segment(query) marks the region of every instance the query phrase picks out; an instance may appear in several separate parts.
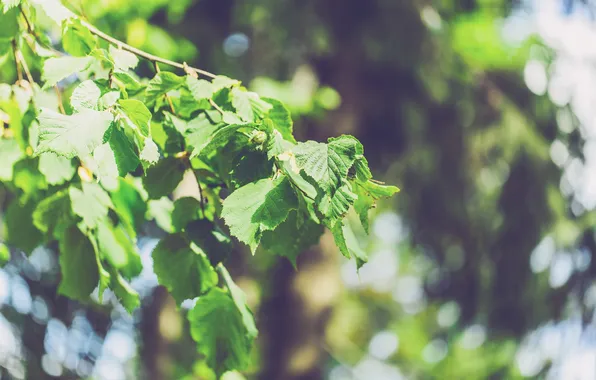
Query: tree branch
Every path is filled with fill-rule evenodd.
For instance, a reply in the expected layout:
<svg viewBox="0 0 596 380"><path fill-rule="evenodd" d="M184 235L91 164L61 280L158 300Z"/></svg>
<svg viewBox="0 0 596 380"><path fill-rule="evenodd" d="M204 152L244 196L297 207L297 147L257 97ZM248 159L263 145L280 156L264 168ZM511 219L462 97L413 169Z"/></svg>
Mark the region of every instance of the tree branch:
<svg viewBox="0 0 596 380"><path fill-rule="evenodd" d="M98 29L87 21L81 19L81 24L87 28L91 33L101 38L117 47L149 60L149 61L162 63L170 66L185 70L191 70L206 77L215 78L218 76L207 71L163 58L151 54L127 44L117 39L110 36Z"/></svg>

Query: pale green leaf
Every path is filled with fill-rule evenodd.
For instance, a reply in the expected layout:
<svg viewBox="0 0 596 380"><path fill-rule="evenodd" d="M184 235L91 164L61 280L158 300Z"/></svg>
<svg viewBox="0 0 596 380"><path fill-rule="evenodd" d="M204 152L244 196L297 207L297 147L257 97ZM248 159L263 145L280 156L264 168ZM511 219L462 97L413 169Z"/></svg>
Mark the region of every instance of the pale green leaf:
<svg viewBox="0 0 596 380"><path fill-rule="evenodd" d="M110 267L110 287L120 302L131 315L133 311L140 306L140 299L139 295L131 286L117 271Z"/></svg>
<svg viewBox="0 0 596 380"><path fill-rule="evenodd" d="M45 89L50 88L62 80L71 75L77 73L87 70L91 65L93 61L93 57L75 57L65 56L63 57L49 58L44 63L42 73L42 79L45 83L43 87Z"/></svg>
<svg viewBox="0 0 596 380"><path fill-rule="evenodd" d="M220 91L221 90L225 88L230 88L234 86L240 85L240 81L221 75L220 75L213 79L212 83L214 88L214 92Z"/></svg>
<svg viewBox="0 0 596 380"><path fill-rule="evenodd" d="M0 139L0 162L3 164L0 164L0 181L10 181L13 176L13 170L14 164L20 160L23 156L23 154L17 143L14 139Z"/></svg>
<svg viewBox="0 0 596 380"><path fill-rule="evenodd" d="M293 123L290 112L281 102L275 99L269 98L260 98L273 106L269 111L266 116L268 118L272 121L274 126L277 131L281 133L283 139L292 143L297 143L293 135Z"/></svg>
<svg viewBox="0 0 596 380"><path fill-rule="evenodd" d="M3 12L3 13L7 13L10 9L17 7L18 7L21 2L21 0L2 0Z"/></svg>
<svg viewBox="0 0 596 380"><path fill-rule="evenodd" d="M76 18L70 18L62 21L62 44L65 51L71 55L79 57L86 56L94 50L97 44L96 38L91 33L88 28L82 25L80 19Z"/></svg>
<svg viewBox="0 0 596 380"><path fill-rule="evenodd" d="M186 82L189 90L192 95L196 101L200 101L204 99L210 99L213 95L215 91L215 86L210 82L206 80L200 79L195 78L190 75L186 77Z"/></svg>
<svg viewBox="0 0 596 380"><path fill-rule="evenodd" d="M115 69L125 71L133 69L137 66L139 61L137 56L134 54L125 50L116 47L111 44L109 48L109 53L114 63Z"/></svg>
<svg viewBox="0 0 596 380"><path fill-rule="evenodd" d="M68 227L76 224L76 219L73 213L68 190L63 190L54 194L40 202L35 209L32 215L34 225L42 232L56 239L60 238Z"/></svg>
<svg viewBox="0 0 596 380"><path fill-rule="evenodd" d="M145 100L149 103L153 103L160 97L171 91L176 89L183 85L185 81L185 77L181 77L167 71L163 71L156 74L154 78L150 80L145 91Z"/></svg>
<svg viewBox="0 0 596 380"><path fill-rule="evenodd" d="M16 163L13 168L14 172L13 177L13 183L26 194L33 195L42 190L47 189L48 185L46 178L39 170L39 159L37 158L28 157L21 160Z"/></svg>
<svg viewBox="0 0 596 380"><path fill-rule="evenodd" d="M48 152L49 153L42 153L39 158L39 171L46 177L46 181L51 185L59 185L71 180L75 173L76 169L71 159Z"/></svg>
<svg viewBox="0 0 596 380"><path fill-rule="evenodd" d="M190 242L181 234L174 234L167 236L161 240L155 248L152 254L154 271L158 278L160 284L165 286L174 298L179 304L186 299L192 299L203 294L217 284L217 275L207 258L195 244Z"/></svg>
<svg viewBox="0 0 596 380"><path fill-rule="evenodd" d="M81 190L75 187L69 187L69 193L74 213L81 217L86 226L91 229L96 228L98 224L107 217L109 208L113 208L112 202L108 194L96 183L83 182Z"/></svg>
<svg viewBox="0 0 596 380"><path fill-rule="evenodd" d="M187 316L190 322L191 335L196 342L198 351L206 357L207 364L215 371L218 376L229 370L244 370L250 362L250 352L253 339L247 327L239 310L230 295L221 289L213 288L209 293L199 298L194 307Z"/></svg>
<svg viewBox="0 0 596 380"><path fill-rule="evenodd" d="M270 104L260 99L256 93L252 92L244 91L236 87L231 90L232 103L238 114L245 122L253 122L262 117L273 107Z"/></svg>
<svg viewBox="0 0 596 380"><path fill-rule="evenodd" d="M74 90L71 96L70 101L72 106L74 110L78 112L84 109L89 109L98 110L98 103L101 96L102 92L100 88L96 82L91 80L86 80L78 85Z"/></svg>
<svg viewBox="0 0 596 380"><path fill-rule="evenodd" d="M152 115L148 108L144 104L138 100L134 99L122 99L118 101L118 102L123 112L133 125L140 131L143 136L148 137L150 136L150 124Z"/></svg>
<svg viewBox="0 0 596 380"><path fill-rule="evenodd" d="M286 219L290 211L297 208L298 201L290 182L283 176L275 180L264 179L246 185L236 190L224 201L221 215L230 229L231 234L250 247L254 254L264 231L273 230Z"/></svg>
<svg viewBox="0 0 596 380"><path fill-rule="evenodd" d="M41 7L44 12L46 13L49 18L59 25L65 20L69 18L75 17L74 13L68 9L58 0L31 0L31 2Z"/></svg>
<svg viewBox="0 0 596 380"><path fill-rule="evenodd" d="M148 137L144 139L144 145L140 154L140 159L150 165L157 163L160 157L160 154L157 146L151 138Z"/></svg>
<svg viewBox="0 0 596 380"><path fill-rule="evenodd" d="M104 110L113 107L120 98L121 96L121 92L119 91L108 91L101 96L98 102L98 107L100 110Z"/></svg>
<svg viewBox="0 0 596 380"><path fill-rule="evenodd" d="M61 114L47 109L43 109L38 117L40 125L39 138L39 144L37 148L37 153L52 152L68 158L79 157L84 157L91 153L94 149L102 143L105 134L112 123L113 119L113 115L107 111L102 112L91 110L84 110L81 112L70 116Z"/></svg>
<svg viewBox="0 0 596 380"><path fill-rule="evenodd" d="M172 225L172 214L174 207L173 202L169 198L165 197L155 200L149 200L147 203L148 207L147 214L147 219L154 219L157 225L166 232L174 232L174 229Z"/></svg>
<svg viewBox="0 0 596 380"><path fill-rule="evenodd" d="M115 268L121 271L128 279L138 275L142 269L141 259L133 241L127 236L122 227L118 226L113 226L110 220L108 219L98 223L96 232L98 251L101 257L105 259Z"/></svg>
<svg viewBox="0 0 596 380"><path fill-rule="evenodd" d="M368 257L365 251L360 246L358 240L350 226L344 221L338 221L331 230L336 244L343 255L347 258L355 257L358 269L368 261Z"/></svg>

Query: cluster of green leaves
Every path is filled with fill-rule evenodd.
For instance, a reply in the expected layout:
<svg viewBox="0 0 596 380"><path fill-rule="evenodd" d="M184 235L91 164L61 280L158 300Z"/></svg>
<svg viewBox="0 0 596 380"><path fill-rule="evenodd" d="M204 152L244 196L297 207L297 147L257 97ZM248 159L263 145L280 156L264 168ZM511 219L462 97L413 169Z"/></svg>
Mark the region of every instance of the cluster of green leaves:
<svg viewBox="0 0 596 380"><path fill-rule="evenodd" d="M373 181L360 141L350 136L337 137L325 143L295 141L291 116L282 103L247 91L240 82L220 75L209 80L199 79L191 68L183 77L163 70L150 79L139 78L134 71L139 62L137 55L99 39L84 22L55 1L2 0L2 36L12 48L0 50L0 54L14 55L18 72L25 70L25 62L17 58L23 48L41 69L42 87L25 80L0 84L0 109L5 118L0 145L0 182L14 195L5 213L6 241L27 254L40 245L55 241L59 245L61 274L59 293L86 303L97 288L100 300L105 290L110 289L131 313L141 302L128 281L139 274L142 268L135 240L144 222L154 220L167 234L153 250L154 270L160 283L167 288L178 303L199 297L189 315L192 335L211 368L218 374L248 366L250 347L258 332L241 290L234 284L223 264L232 248L232 236L249 247L254 254L258 247L296 262L297 255L317 242L325 227L330 229L342 254L364 264L366 257L347 243L352 235L343 219L352 206L368 230L368 212L377 199L393 195L398 189ZM48 40L29 27L41 10L58 24L62 34L60 54ZM172 197L185 176L196 180L197 197ZM59 113L61 99L51 96L53 88L71 81L69 101ZM7 255L6 247L0 247L0 260Z"/></svg>

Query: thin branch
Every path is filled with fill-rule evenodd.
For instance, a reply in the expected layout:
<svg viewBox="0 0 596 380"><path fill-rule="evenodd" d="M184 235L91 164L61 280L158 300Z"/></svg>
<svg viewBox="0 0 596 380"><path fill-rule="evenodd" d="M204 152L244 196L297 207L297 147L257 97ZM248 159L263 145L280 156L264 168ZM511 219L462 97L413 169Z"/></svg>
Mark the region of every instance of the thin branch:
<svg viewBox="0 0 596 380"><path fill-rule="evenodd" d="M117 39L110 36L98 29L87 21L81 19L81 24L87 28L91 33L99 37L121 49L128 51L138 56L153 62L157 62L161 63L184 70L187 69L191 70L199 74L212 78L216 78L217 75L201 69L192 67L151 54L127 44Z"/></svg>
<svg viewBox="0 0 596 380"><path fill-rule="evenodd" d="M209 99L210 104L219 112L223 115L224 115L224 111L211 99Z"/></svg>
<svg viewBox="0 0 596 380"><path fill-rule="evenodd" d="M17 44L15 39L14 38L11 42L13 52L15 67L17 74L18 81L19 83L23 81L23 76L21 66L19 62L19 58L17 53L18 49Z"/></svg>
<svg viewBox="0 0 596 380"><path fill-rule="evenodd" d="M54 89L58 99L58 105L59 109L62 114L66 114L65 108L64 108L62 100L62 95L60 90L57 85L54 85Z"/></svg>

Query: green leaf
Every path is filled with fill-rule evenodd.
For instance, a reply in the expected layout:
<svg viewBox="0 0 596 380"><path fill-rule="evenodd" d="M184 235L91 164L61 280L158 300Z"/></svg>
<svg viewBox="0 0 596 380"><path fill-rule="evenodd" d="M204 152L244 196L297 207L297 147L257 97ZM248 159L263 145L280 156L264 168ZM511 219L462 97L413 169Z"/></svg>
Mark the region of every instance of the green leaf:
<svg viewBox="0 0 596 380"><path fill-rule="evenodd" d="M171 157L160 161L154 166L147 169L146 174L143 178L143 184L148 194L150 199L158 199L173 192L181 181L184 175L186 168L183 162L175 158Z"/></svg>
<svg viewBox="0 0 596 380"><path fill-rule="evenodd" d="M230 88L232 87L240 84L240 81L221 75L220 75L213 79L212 83L214 88L214 92L217 92L225 88Z"/></svg>
<svg viewBox="0 0 596 380"><path fill-rule="evenodd" d="M195 100L200 101L206 99L210 99L213 95L215 91L215 86L211 82L202 79L198 79L189 75L185 77L187 86Z"/></svg>
<svg viewBox="0 0 596 380"><path fill-rule="evenodd" d="M133 311L140 306L140 300L139 295L121 275L117 271L110 267L110 287L120 302L131 315Z"/></svg>
<svg viewBox="0 0 596 380"><path fill-rule="evenodd" d="M234 135L242 130L250 131L255 129L255 125L245 124L224 125L223 127L215 126L211 128L206 128L206 131L199 137L198 133L194 135L193 142L196 145L191 155L191 159L195 157L201 157L199 156L207 157L216 150L223 147L232 139Z"/></svg>
<svg viewBox="0 0 596 380"><path fill-rule="evenodd" d="M326 195L319 200L318 209L325 217L325 223L328 227L332 227L336 222L344 217L348 211L350 206L355 203L357 196L352 190L351 184L347 180L342 180L342 185L337 190L333 191L330 195Z"/></svg>
<svg viewBox="0 0 596 380"><path fill-rule="evenodd" d="M42 241L42 233L34 226L32 215L37 203L33 201L29 201L21 205L17 200L13 200L6 210L4 219L6 227L6 241L28 254L32 252Z"/></svg>
<svg viewBox="0 0 596 380"><path fill-rule="evenodd" d="M84 109L88 109L97 110L99 100L102 94L102 90L95 81L90 80L86 80L78 85L73 92L70 99L71 104L73 108L76 112L80 112Z"/></svg>
<svg viewBox="0 0 596 380"><path fill-rule="evenodd" d="M128 279L138 275L142 269L141 259L136 249L133 241L127 236L122 227L113 226L109 218L97 224L96 232L98 251L101 257L106 259L113 267L120 270Z"/></svg>
<svg viewBox="0 0 596 380"><path fill-rule="evenodd" d="M119 175L119 169L116 160L115 153L109 143L106 143L101 145L94 150L92 158L88 157L84 159L84 164L95 174L102 185L106 185L110 187L116 183L117 178Z"/></svg>
<svg viewBox="0 0 596 380"><path fill-rule="evenodd" d="M186 225L186 233L189 239L199 247L207 256L213 267L225 260L229 255L233 247L230 237L225 234L219 227L209 220L202 219L198 220L192 221Z"/></svg>
<svg viewBox="0 0 596 380"><path fill-rule="evenodd" d="M296 211L292 211L286 220L282 223L273 231L268 231L264 233L261 241L263 248L272 253L288 258L296 268L296 261L298 256L313 245L317 244L324 231L323 226L302 215L298 217L299 213Z"/></svg>
<svg viewBox="0 0 596 380"><path fill-rule="evenodd" d="M42 73L42 79L45 83L43 89L50 88L59 82L72 74L81 72L87 70L91 65L93 61L93 57L76 57L64 56L66 57L49 58L44 63Z"/></svg>
<svg viewBox="0 0 596 380"><path fill-rule="evenodd" d="M207 364L215 371L218 377L223 373L230 370L244 370L250 362L250 353L253 340L251 333L245 324L243 318L234 301L223 289L213 288L209 293L199 298L194 307L187 316L190 322L191 335L196 342L198 351L206 357Z"/></svg>
<svg viewBox="0 0 596 380"><path fill-rule="evenodd" d="M273 230L286 219L290 211L298 207L298 201L293 189L286 177L281 177L275 180L265 179L244 186L235 191L224 201L221 215L230 229L231 234L250 247L254 254L264 231Z"/></svg>
<svg viewBox="0 0 596 380"><path fill-rule="evenodd" d="M10 257L11 257L9 248L4 244L2 243L0 243L0 268L5 265L9 260L10 262Z"/></svg>
<svg viewBox="0 0 596 380"><path fill-rule="evenodd" d="M141 228L145 220L145 214L147 210L147 205L139 192L131 181L130 179L118 178L118 185L116 189L109 192L116 212L121 222L124 226L128 234L132 239L136 238L136 231L140 231Z"/></svg>
<svg viewBox="0 0 596 380"><path fill-rule="evenodd" d="M128 73L119 71L115 71L112 75L115 80L120 87L120 88L125 90L125 91L129 96L133 96L139 93L145 89L145 86L132 76Z"/></svg>
<svg viewBox="0 0 596 380"><path fill-rule="evenodd" d="M334 139L329 139L329 143L325 144L311 141L304 143L300 143L292 149L295 156L297 166L305 171L305 173L313 179L325 193L329 194L342 185L342 179L346 179L349 171L357 157L363 150L361 144L353 137L345 135Z"/></svg>
<svg viewBox="0 0 596 380"><path fill-rule="evenodd" d="M243 323L246 330L247 337L252 340L257 337L258 333L252 312L249 309L247 303L245 293L236 284L232 279L228 271L224 266L220 265L219 270L222 276L236 307L242 316Z"/></svg>
<svg viewBox="0 0 596 380"><path fill-rule="evenodd" d="M140 154L140 159L150 165L157 163L160 157L160 153L159 152L158 147L155 143L151 138L145 138L144 145Z"/></svg>
<svg viewBox="0 0 596 380"><path fill-rule="evenodd" d="M89 238L80 231L77 226L71 226L65 230L59 242L60 251L59 260L62 274L58 292L70 298L84 301L88 300L89 296L97 286L99 282L99 268L93 246Z"/></svg>
<svg viewBox="0 0 596 380"><path fill-rule="evenodd" d="M368 257L365 251L360 246L358 240L349 225L344 221L340 221L331 229L335 242L342 254L349 259L353 256L355 257L358 269L368 261Z"/></svg>
<svg viewBox="0 0 596 380"><path fill-rule="evenodd" d="M3 13L6 13L13 8L18 7L21 2L21 0L2 0L3 9Z"/></svg>
<svg viewBox="0 0 596 380"><path fill-rule="evenodd" d="M10 4L3 3L3 12L0 13L0 25L3 25L0 28L0 38L13 39L19 32L19 27L18 22L19 10Z"/></svg>
<svg viewBox="0 0 596 380"><path fill-rule="evenodd" d="M172 213L172 225L176 231L181 231L186 228L186 225L193 220L197 220L201 218L201 207L200 203L196 198L190 197L184 197L177 199L174 203L174 209Z"/></svg>
<svg viewBox="0 0 596 380"><path fill-rule="evenodd" d="M39 170L39 159L28 157L17 162L14 166L14 176L13 181L16 187L22 190L25 194L35 196L39 190L47 189L48 185L45 177Z"/></svg>
<svg viewBox="0 0 596 380"><path fill-rule="evenodd" d="M377 200L390 197L400 191L396 186L387 186L368 180L365 183L358 182L353 186L358 197L354 203L354 208L358 214L361 222L366 232L369 233L369 224L368 211L375 206Z"/></svg>
<svg viewBox="0 0 596 380"><path fill-rule="evenodd" d="M101 110L105 110L114 106L121 96L121 92L119 91L108 91L101 96L98 103L98 108Z"/></svg>
<svg viewBox="0 0 596 380"><path fill-rule="evenodd" d="M150 136L150 124L152 115L148 108L144 104L138 100L134 99L120 99L118 103L125 115L136 128L140 131L143 136L148 137Z"/></svg>
<svg viewBox="0 0 596 380"><path fill-rule="evenodd" d="M82 182L82 191L75 187L69 187L69 193L74 213L83 218L83 221L88 228L92 229L96 228L101 221L107 217L109 208L113 208L112 202L108 194L97 183Z"/></svg>
<svg viewBox="0 0 596 380"><path fill-rule="evenodd" d="M284 140L288 141L292 143L297 143L293 135L293 123L290 111L279 101L275 99L269 98L260 98L273 106L269 111L266 116L268 118L272 121L274 126L276 130L280 132Z"/></svg>
<svg viewBox="0 0 596 380"><path fill-rule="evenodd" d="M233 88L231 92L232 100L232 104L241 118L246 122L253 122L262 117L273 107L270 104L260 99L256 93L252 92L244 91L238 88Z"/></svg>
<svg viewBox="0 0 596 380"><path fill-rule="evenodd" d="M13 174L13 168L16 162L18 162L23 156L23 154L19 147L17 143L14 139L4 139L0 138L0 162L3 162L0 166L0 181L8 181L12 180Z"/></svg>
<svg viewBox="0 0 596 380"><path fill-rule="evenodd" d="M185 77L181 77L167 71L163 71L156 74L154 78L150 80L145 91L145 98L146 102L151 104L155 102L160 97L171 91L176 89L183 85L185 81Z"/></svg>
<svg viewBox="0 0 596 380"><path fill-rule="evenodd" d="M160 284L165 286L174 298L179 304L186 299L192 299L203 294L217 284L217 275L205 255L195 244L190 242L181 234L173 234L167 236L158 243L152 254L154 262L153 266Z"/></svg>
<svg viewBox="0 0 596 380"><path fill-rule="evenodd" d="M49 153L44 153L39 156L39 171L46 177L46 181L51 185L59 185L71 180L75 173L76 169L71 159L70 159L47 152Z"/></svg>
<svg viewBox="0 0 596 380"><path fill-rule="evenodd" d="M71 55L81 57L86 56L94 50L97 44L95 37L91 33L88 28L82 25L80 19L76 18L70 18L62 21L62 44L65 51Z"/></svg>
<svg viewBox="0 0 596 380"><path fill-rule="evenodd" d="M69 227L76 224L76 220L72 210L71 201L67 189L54 194L40 202L35 209L33 213L33 222L36 227L45 234L49 235L58 240L63 235L65 230Z"/></svg>
<svg viewBox="0 0 596 380"><path fill-rule="evenodd" d="M67 158L80 157L85 157L103 142L104 136L113 121L113 116L110 112L106 111L101 112L92 110L84 110L81 112L70 116L57 113L47 109L42 109L38 118L40 123L39 138L39 144L37 148L37 153L52 152Z"/></svg>
<svg viewBox="0 0 596 380"><path fill-rule="evenodd" d="M231 183L236 187L241 187L251 182L270 177L274 174L273 161L268 159L267 154L262 151L251 151L247 152L243 152L234 158L230 175Z"/></svg>
<svg viewBox="0 0 596 380"><path fill-rule="evenodd" d="M174 232L174 229L172 225L172 214L174 207L173 202L165 196L157 200L149 200L148 203L147 219L154 219L157 225L166 232Z"/></svg>
<svg viewBox="0 0 596 380"><path fill-rule="evenodd" d="M114 63L115 69L125 71L134 69L138 64L139 61L137 56L134 54L125 50L116 47L111 44L109 48L109 53Z"/></svg>
<svg viewBox="0 0 596 380"><path fill-rule="evenodd" d="M111 134L109 144L114 154L115 160L118 170L119 176L124 176L130 172L134 171L140 163L140 159L134 149L133 143L128 138L120 129L114 129Z"/></svg>

